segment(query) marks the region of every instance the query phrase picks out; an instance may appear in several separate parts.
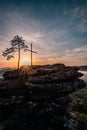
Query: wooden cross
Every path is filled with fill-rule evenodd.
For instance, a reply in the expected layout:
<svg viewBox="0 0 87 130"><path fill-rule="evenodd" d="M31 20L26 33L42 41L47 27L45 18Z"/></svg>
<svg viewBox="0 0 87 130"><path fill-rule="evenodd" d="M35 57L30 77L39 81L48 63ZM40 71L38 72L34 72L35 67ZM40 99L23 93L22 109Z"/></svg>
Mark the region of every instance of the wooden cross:
<svg viewBox="0 0 87 130"><path fill-rule="evenodd" d="M32 53L38 53L32 50L32 42L31 44L31 50L27 49L27 50L31 52L31 66L33 62L32 63L33 60Z"/></svg>

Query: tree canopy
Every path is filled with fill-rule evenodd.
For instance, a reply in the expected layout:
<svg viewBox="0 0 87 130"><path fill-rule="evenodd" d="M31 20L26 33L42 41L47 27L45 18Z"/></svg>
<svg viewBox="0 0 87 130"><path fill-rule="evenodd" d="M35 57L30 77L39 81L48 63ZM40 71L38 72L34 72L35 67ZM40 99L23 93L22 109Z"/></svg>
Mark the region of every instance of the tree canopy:
<svg viewBox="0 0 87 130"><path fill-rule="evenodd" d="M2 53L3 56L7 58L7 60L11 60L9 59L14 58L15 51L16 52L18 52L18 68L19 70L20 60L20 52L22 48L24 51L27 51L28 47L25 43L25 39L24 41L21 36L20 38L17 34L13 39L12 41L11 39L11 47L10 48L6 48Z"/></svg>

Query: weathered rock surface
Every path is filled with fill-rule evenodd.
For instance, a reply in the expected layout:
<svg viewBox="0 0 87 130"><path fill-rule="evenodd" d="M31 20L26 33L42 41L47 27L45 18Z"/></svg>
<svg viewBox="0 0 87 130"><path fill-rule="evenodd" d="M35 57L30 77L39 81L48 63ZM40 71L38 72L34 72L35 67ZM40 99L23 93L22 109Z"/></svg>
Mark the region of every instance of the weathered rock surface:
<svg viewBox="0 0 87 130"><path fill-rule="evenodd" d="M12 70L10 71L6 71L3 75L4 78L7 79L14 79L18 77L18 71L16 70Z"/></svg>
<svg viewBox="0 0 87 130"><path fill-rule="evenodd" d="M70 115L67 111L67 106L69 105L70 99L68 96L69 94L85 87L86 86L83 80L79 79L83 74L77 71L80 69L78 67L74 67L66 66L63 64L53 64L55 65L36 66L32 66L32 70L31 68L32 73L31 74L29 69L28 71L29 73L23 73L22 77L16 78L18 79L3 80L1 85L0 86L4 86L5 87L1 87L0 92L2 98L0 98L0 118L2 130L59 130L57 129L64 130L78 130L79 126L77 120ZM5 95L5 97L2 96ZM7 98L6 96L7 93ZM3 123L2 121L3 118Z"/></svg>
<svg viewBox="0 0 87 130"><path fill-rule="evenodd" d="M22 66L19 71L15 70L13 71L9 71L5 72L4 76L5 80L6 78L11 80L4 81L2 82L2 86L6 86L6 89L10 89L8 91L9 94L11 94L11 89L14 90L14 94L18 93L18 92L21 93L21 90L27 90L27 92L31 98L38 99L38 100L42 98L43 100L49 98L49 99L54 97L58 97L64 95L68 95L68 94L84 87L85 87L85 84L83 80L79 79L79 77L83 76L83 74L77 71L80 69L78 67L74 67L66 66L63 64L55 64L53 65L35 66ZM4 92L1 91L2 95L3 95ZM24 72L25 69L25 74ZM22 74L21 72L22 70ZM16 91L17 88L17 92ZM25 91L24 92L25 94ZM6 95L6 92L5 93ZM12 93L13 95L13 92Z"/></svg>
<svg viewBox="0 0 87 130"><path fill-rule="evenodd" d="M39 66L39 69L35 69L35 71L33 71L29 77L27 83L26 81L26 85L27 85L29 89L32 93L33 97L35 95L39 96L37 95L42 95L42 99L44 94L44 99L47 94L48 97L55 96L53 97L57 96L55 97L59 96L57 97L64 95L68 95L68 94L84 87L85 87L85 84L83 80L79 79L79 78L84 75L83 74L77 71L80 69L78 67L74 67L66 66L62 64L55 64L53 65Z"/></svg>

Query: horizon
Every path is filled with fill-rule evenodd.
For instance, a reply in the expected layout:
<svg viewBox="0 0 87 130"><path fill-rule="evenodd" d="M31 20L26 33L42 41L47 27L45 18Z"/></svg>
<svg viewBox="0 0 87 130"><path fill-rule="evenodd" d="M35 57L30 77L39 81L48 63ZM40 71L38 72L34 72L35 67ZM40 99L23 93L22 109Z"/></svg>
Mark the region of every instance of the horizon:
<svg viewBox="0 0 87 130"><path fill-rule="evenodd" d="M12 68L16 69L17 67L16 66L14 67L6 66L8 67L4 67L0 68L1 69L7 69L5 68L9 69L7 68L11 69L9 68L14 69ZM79 66L75 66L78 67L87 67L87 65L81 65ZM36 64L33 66L36 66L41 65L41 64ZM43 65L53 65L51 64L42 64ZM62 64L60 63L53 63L56 64ZM27 65L21 65L20 68L21 66L25 66ZM27 66L31 66L32 65L28 65ZM66 66L68 66L67 64ZM71 64L70 66L72 66ZM65 65L65 64L64 63L64 65ZM83 71L84 71L84 70L83 69Z"/></svg>
<svg viewBox="0 0 87 130"><path fill-rule="evenodd" d="M87 66L87 1L85 0L61 0L63 1L57 0L28 0L17 0L1 0L0 3L0 68L9 67L17 67L17 53L15 54L13 59L7 61L5 57L2 56L2 53L5 49L10 47L10 41L15 37L13 36L18 35L24 39L26 44L28 45L30 50L30 43L32 42L33 46L33 50L37 52L39 54L33 54L33 64L35 65L39 65L61 63L72 66ZM21 66L24 60L28 63L30 63L30 52L25 52L21 51Z"/></svg>

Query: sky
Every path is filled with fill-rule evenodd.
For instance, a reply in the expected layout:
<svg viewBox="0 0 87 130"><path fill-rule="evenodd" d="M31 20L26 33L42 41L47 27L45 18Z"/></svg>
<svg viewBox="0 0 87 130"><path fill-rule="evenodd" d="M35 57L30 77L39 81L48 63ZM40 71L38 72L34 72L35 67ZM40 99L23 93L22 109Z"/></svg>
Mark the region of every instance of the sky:
<svg viewBox="0 0 87 130"><path fill-rule="evenodd" d="M15 53L15 58L9 61L6 60L6 58L2 56L2 53L5 49L10 47L10 42L14 37L14 36L18 35L24 39L26 44L30 47L30 43L32 42L33 46L33 50L37 52L37 54L33 54L33 64L48 64L59 63L63 63L66 65L87 65L87 0L0 0L0 67L16 66L17 62L17 53ZM21 51L21 63L22 65L23 61L28 61L30 64L30 52L25 52Z"/></svg>

